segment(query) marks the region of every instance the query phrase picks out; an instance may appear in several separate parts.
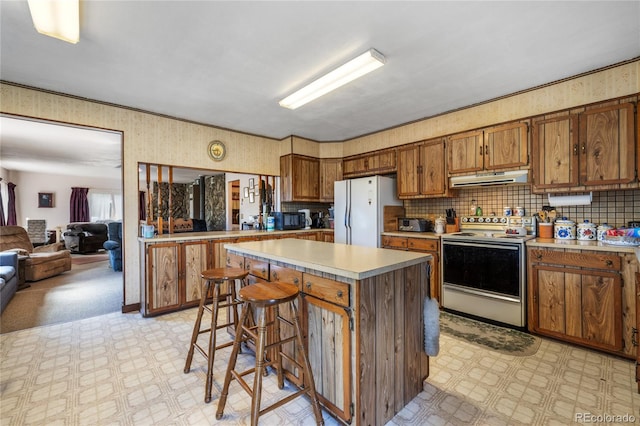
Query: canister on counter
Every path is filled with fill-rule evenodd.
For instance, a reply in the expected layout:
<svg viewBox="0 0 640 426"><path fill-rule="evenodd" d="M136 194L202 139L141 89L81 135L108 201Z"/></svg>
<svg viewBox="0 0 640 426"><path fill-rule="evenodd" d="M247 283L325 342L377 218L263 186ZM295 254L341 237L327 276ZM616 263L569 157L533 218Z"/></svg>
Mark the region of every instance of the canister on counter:
<svg viewBox="0 0 640 426"><path fill-rule="evenodd" d="M517 206L513 211L513 215L516 216L521 217L525 216L525 208L520 206Z"/></svg>
<svg viewBox="0 0 640 426"><path fill-rule="evenodd" d="M576 227L575 222L570 220L563 219L561 220L556 220L554 227L554 237L557 239L571 240L576 239Z"/></svg>
<svg viewBox="0 0 640 426"><path fill-rule="evenodd" d="M503 216L510 216L512 215L512 211L511 207L507 206L503 207Z"/></svg>
<svg viewBox="0 0 640 426"><path fill-rule="evenodd" d="M586 241L595 241L597 237L597 230L595 224L591 223L587 220L577 225L577 240Z"/></svg>
<svg viewBox="0 0 640 426"><path fill-rule="evenodd" d="M603 224L597 227L597 240L599 241L603 241L607 231L614 228L613 227L613 226L606 224L608 223L603 223Z"/></svg>

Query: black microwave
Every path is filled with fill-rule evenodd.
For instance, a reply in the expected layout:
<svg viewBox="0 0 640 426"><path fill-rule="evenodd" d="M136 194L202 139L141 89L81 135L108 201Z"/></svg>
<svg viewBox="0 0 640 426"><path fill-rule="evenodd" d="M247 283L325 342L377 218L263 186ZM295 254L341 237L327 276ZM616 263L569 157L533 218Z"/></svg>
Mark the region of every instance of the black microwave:
<svg viewBox="0 0 640 426"><path fill-rule="evenodd" d="M305 214L296 212L297 213L289 212L273 212L272 214L275 219L274 225L276 230L292 230L305 228Z"/></svg>

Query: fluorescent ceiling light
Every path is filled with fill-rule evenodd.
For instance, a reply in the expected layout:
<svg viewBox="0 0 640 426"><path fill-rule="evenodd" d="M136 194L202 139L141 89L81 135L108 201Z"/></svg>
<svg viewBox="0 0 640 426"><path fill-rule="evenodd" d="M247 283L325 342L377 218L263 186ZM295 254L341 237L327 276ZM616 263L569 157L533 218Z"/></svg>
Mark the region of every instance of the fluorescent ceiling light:
<svg viewBox="0 0 640 426"><path fill-rule="evenodd" d="M39 33L66 41L74 44L79 41L79 0L28 0L29 7L34 25Z"/></svg>
<svg viewBox="0 0 640 426"><path fill-rule="evenodd" d="M290 95L279 102L281 106L291 109L295 109L362 76L384 65L385 61L384 56L374 49L370 50L348 62Z"/></svg>

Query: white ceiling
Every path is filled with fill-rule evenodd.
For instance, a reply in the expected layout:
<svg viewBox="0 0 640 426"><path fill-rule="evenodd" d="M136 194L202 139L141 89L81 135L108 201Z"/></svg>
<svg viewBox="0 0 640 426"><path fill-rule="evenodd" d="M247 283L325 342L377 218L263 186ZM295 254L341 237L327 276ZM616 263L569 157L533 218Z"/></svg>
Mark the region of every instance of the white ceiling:
<svg viewBox="0 0 640 426"><path fill-rule="evenodd" d="M292 134L319 141L340 141L523 90L640 56L640 1L513 1L509 2L371 1L340 2L286 1L235 2L213 1L82 1L80 43L73 45L38 34L33 27L26 1L0 1L0 78L7 81L135 108L279 139ZM278 101L314 78L371 48L375 48L386 56L387 64L369 75L294 111L279 107ZM9 148L3 126L1 133L3 163Z"/></svg>

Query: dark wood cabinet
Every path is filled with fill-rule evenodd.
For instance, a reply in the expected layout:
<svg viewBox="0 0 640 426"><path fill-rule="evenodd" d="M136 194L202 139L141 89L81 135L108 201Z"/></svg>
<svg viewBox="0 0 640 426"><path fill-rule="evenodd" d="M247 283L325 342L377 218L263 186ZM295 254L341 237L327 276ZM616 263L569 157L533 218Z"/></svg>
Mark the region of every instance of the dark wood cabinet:
<svg viewBox="0 0 640 426"><path fill-rule="evenodd" d="M612 102L534 118L532 143L533 161L533 193L568 191L601 190L637 187L637 180L635 110L634 97L626 101Z"/></svg>
<svg viewBox="0 0 640 426"><path fill-rule="evenodd" d="M419 198L444 197L452 196L454 192L448 188L446 162L445 139L437 139L398 148L397 153L397 185L398 197L402 199Z"/></svg>
<svg viewBox="0 0 640 426"><path fill-rule="evenodd" d="M320 201L325 202L334 202L334 182L338 181L343 179L342 166L342 158L321 158L319 164L320 170L319 174L320 182Z"/></svg>
<svg viewBox="0 0 640 426"><path fill-rule="evenodd" d="M343 160L343 178L370 176L378 174L388 174L396 171L396 150L393 148L346 157Z"/></svg>
<svg viewBox="0 0 640 426"><path fill-rule="evenodd" d="M281 201L285 202L298 201L320 201L319 172L320 174L320 161L316 158L293 154L280 157L281 189Z"/></svg>
<svg viewBox="0 0 640 426"><path fill-rule="evenodd" d="M473 172L520 168L528 166L529 157L528 152L528 124L521 122L516 122L450 136L448 140L448 171L450 175L457 174L465 174Z"/></svg>
<svg viewBox="0 0 640 426"><path fill-rule="evenodd" d="M552 250L548 249L531 249L528 254L529 266L529 327L530 331L589 347L616 353L622 352L624 347L623 336L623 308L622 279L621 275L622 261L621 257L614 253Z"/></svg>

